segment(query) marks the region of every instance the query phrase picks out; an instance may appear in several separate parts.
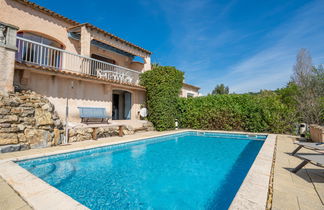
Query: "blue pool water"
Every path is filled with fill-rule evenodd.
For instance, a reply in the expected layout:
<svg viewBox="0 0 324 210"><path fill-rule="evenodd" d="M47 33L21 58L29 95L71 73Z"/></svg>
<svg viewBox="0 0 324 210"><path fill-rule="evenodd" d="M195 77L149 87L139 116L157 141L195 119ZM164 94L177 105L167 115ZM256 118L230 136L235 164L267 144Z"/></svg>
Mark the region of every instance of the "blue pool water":
<svg viewBox="0 0 324 210"><path fill-rule="evenodd" d="M45 181L91 209L227 209L234 197L267 136L254 136L191 132L181 133L124 144L74 152L16 162L21 166Z"/></svg>

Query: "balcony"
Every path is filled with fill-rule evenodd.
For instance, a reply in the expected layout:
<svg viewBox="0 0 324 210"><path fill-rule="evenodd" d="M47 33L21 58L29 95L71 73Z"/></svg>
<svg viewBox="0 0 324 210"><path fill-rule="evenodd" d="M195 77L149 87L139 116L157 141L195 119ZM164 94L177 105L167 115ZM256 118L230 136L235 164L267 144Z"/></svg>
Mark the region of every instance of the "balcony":
<svg viewBox="0 0 324 210"><path fill-rule="evenodd" d="M54 47L46 45L26 39L21 37L17 37L17 46L18 50L16 54L16 62L31 64L51 68L57 71L64 71L87 75L111 80L117 82L121 83L125 83L134 85L138 85L140 72L130 69L105 62L88 57L83 56Z"/></svg>

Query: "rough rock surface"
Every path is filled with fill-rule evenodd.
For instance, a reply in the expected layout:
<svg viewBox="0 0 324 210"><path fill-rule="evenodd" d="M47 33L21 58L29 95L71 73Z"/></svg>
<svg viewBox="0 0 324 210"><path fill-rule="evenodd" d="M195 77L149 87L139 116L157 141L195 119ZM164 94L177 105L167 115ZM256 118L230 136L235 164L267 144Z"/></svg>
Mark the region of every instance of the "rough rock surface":
<svg viewBox="0 0 324 210"><path fill-rule="evenodd" d="M94 134L94 129L92 128L75 128L77 129L69 130L69 142L75 142L87 140L91 140ZM96 134L97 138L103 138L113 136L118 136L119 134L119 128L116 124L116 126L108 127L98 127L96 130ZM134 131L132 127L130 126L125 127L124 125L123 130L124 135L129 135L134 134Z"/></svg>
<svg viewBox="0 0 324 210"><path fill-rule="evenodd" d="M21 92L11 93L7 96L0 95L0 152L10 152L32 148L45 147L58 144L61 140L63 130L59 130L63 128L63 126L52 104L43 96L32 91L23 91Z"/></svg>

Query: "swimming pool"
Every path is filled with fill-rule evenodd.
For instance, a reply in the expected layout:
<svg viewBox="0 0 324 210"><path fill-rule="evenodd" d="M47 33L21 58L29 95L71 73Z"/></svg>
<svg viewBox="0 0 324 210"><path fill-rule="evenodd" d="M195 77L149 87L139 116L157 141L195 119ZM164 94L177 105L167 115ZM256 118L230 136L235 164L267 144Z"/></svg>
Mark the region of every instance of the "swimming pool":
<svg viewBox="0 0 324 210"><path fill-rule="evenodd" d="M186 132L176 134L116 145L56 155L34 159L18 161L19 165L84 205L92 209L227 209L240 186L266 138L265 135L252 136L240 134L231 134L192 132Z"/></svg>

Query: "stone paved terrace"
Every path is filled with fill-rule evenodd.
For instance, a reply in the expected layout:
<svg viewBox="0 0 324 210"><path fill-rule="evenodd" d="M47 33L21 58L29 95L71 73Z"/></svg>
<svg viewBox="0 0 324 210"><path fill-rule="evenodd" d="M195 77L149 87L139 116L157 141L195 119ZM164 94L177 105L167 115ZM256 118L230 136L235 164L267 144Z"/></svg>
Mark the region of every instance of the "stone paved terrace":
<svg viewBox="0 0 324 210"><path fill-rule="evenodd" d="M308 164L296 174L290 172L290 170L294 168L303 161L298 158L290 155L290 154L297 146L293 144L295 138L288 136L279 135L277 139L277 143L275 164L274 168L273 191L272 209L277 210L287 209L296 210L300 209L303 210L324 210L324 169L310 164ZM297 153L314 153L313 151L306 149L302 149Z"/></svg>
<svg viewBox="0 0 324 210"><path fill-rule="evenodd" d="M277 139L276 158L274 169L274 175L272 209L324 209L323 201L324 197L324 169L308 164L305 169L300 170L296 175L291 173L289 170L295 167L302 161L297 158L290 156L289 153L296 147L293 143L295 138L283 135L279 135ZM113 137L102 139L95 141L88 141L78 142L65 146L61 146L39 149L35 149L11 153L0 154L0 161L4 159L20 157L28 155L47 154L53 152L79 148L79 149L102 144L123 142L130 141L137 138L143 138L161 134L174 133L172 132L154 132L135 133L137 134L121 137ZM31 209L23 199L0 177L0 209ZM299 152L313 152L308 150L303 149Z"/></svg>
<svg viewBox="0 0 324 210"><path fill-rule="evenodd" d="M3 210L27 210L32 209L12 188L0 177L0 209Z"/></svg>

